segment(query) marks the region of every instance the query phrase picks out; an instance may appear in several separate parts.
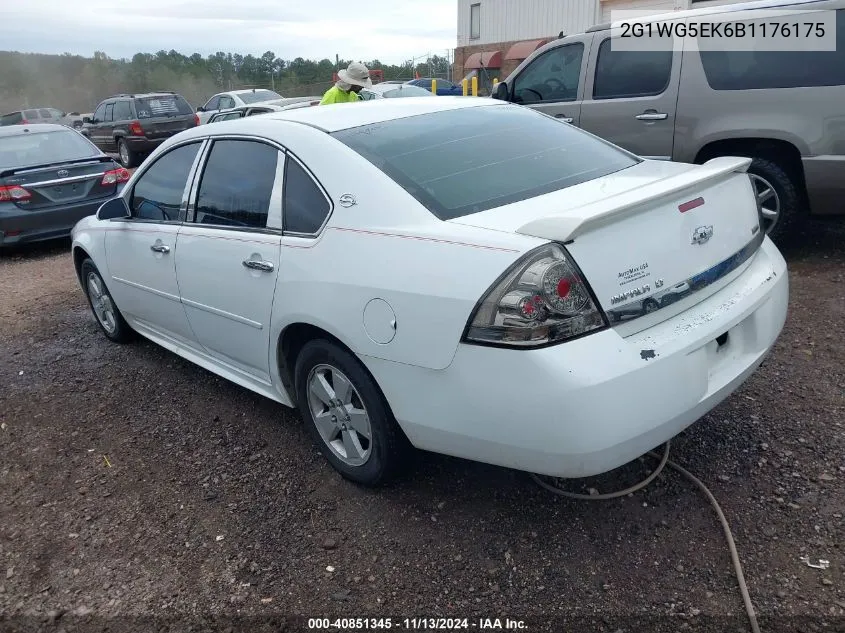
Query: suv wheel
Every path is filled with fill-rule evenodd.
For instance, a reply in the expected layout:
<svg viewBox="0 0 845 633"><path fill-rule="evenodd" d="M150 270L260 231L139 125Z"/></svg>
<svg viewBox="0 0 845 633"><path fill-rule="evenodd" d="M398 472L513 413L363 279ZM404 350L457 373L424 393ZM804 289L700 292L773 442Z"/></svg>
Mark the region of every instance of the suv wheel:
<svg viewBox="0 0 845 633"><path fill-rule="evenodd" d="M772 240L777 241L785 237L800 217L802 205L802 197L799 192L800 190L786 170L777 163L767 159L759 158L754 158L748 170L756 193L762 209L763 228Z"/></svg>
<svg viewBox="0 0 845 633"><path fill-rule="evenodd" d="M138 154L129 148L123 139L118 139L118 151L120 162L126 168L132 168L137 166L138 162Z"/></svg>

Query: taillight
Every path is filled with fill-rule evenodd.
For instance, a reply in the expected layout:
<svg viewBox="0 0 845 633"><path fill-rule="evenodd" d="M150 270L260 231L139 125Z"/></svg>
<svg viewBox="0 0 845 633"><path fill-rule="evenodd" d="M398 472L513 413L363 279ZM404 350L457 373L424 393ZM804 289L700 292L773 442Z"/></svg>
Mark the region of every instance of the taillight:
<svg viewBox="0 0 845 633"><path fill-rule="evenodd" d="M198 114L194 114L194 118L195 126L199 126L200 124L200 120Z"/></svg>
<svg viewBox="0 0 845 633"><path fill-rule="evenodd" d="M607 323L579 269L564 248L557 244L550 244L531 251L514 265L486 294L471 316L463 338L464 342L528 348L558 343L607 327Z"/></svg>
<svg viewBox="0 0 845 633"><path fill-rule="evenodd" d="M29 121L25 119L22 119L19 123L20 125L24 125L29 124Z"/></svg>
<svg viewBox="0 0 845 633"><path fill-rule="evenodd" d="M101 184L106 186L126 182L130 179L131 174L127 169L123 168L112 170L110 170L104 173Z"/></svg>
<svg viewBox="0 0 845 633"><path fill-rule="evenodd" d="M31 197L31 193L19 185L13 185L9 186L0 186L0 202L5 201L11 201L16 202L29 200Z"/></svg>
<svg viewBox="0 0 845 633"><path fill-rule="evenodd" d="M129 123L128 129L131 135L138 136L143 136L144 132L142 127L139 121L133 121Z"/></svg>

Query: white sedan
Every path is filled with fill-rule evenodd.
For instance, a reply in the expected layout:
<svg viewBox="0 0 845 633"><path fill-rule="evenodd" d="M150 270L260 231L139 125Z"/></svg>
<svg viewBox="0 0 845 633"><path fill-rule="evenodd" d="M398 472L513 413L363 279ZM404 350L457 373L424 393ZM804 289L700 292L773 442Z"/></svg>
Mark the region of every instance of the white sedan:
<svg viewBox="0 0 845 633"><path fill-rule="evenodd" d="M298 407L326 459L345 477L370 486L398 473L411 446L549 476L582 477L617 468L673 437L735 391L765 359L780 333L787 313L788 285L786 262L762 230L746 158L718 157L701 166L641 159L578 128L529 109L483 98L377 99L367 107L345 104L298 109L197 127L168 139L140 167L120 194L74 228L72 249L76 272L103 333L113 341L126 341L138 333L216 374L283 404ZM661 297L686 282L689 289L674 302Z"/></svg>
<svg viewBox="0 0 845 633"><path fill-rule="evenodd" d="M211 116L218 112L261 103L276 102L285 99L275 91L264 89L243 89L219 93L211 97L204 105L197 108L197 114L201 124L207 123Z"/></svg>

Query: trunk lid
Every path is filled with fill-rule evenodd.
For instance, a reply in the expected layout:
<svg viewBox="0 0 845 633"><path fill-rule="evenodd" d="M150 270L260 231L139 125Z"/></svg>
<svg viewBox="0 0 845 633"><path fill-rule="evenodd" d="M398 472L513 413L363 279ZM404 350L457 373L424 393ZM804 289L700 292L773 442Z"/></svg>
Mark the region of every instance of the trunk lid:
<svg viewBox="0 0 845 633"><path fill-rule="evenodd" d="M70 161L44 166L27 167L19 169L10 169L0 172L0 185L21 187L31 194L27 200L13 200L19 208L27 210L37 210L72 204L83 201L114 196L118 191L116 183L102 185L103 175L107 171L121 168L111 158L104 156L80 161Z"/></svg>
<svg viewBox="0 0 845 633"><path fill-rule="evenodd" d="M491 229L513 232L564 243L585 276L603 309L616 321L651 312L699 289L701 299L716 291L717 287L704 288L740 264L756 251L763 237L754 191L745 172L751 162L748 158L720 157L698 166L666 161L647 161L611 175L511 205L463 217L451 221Z"/></svg>

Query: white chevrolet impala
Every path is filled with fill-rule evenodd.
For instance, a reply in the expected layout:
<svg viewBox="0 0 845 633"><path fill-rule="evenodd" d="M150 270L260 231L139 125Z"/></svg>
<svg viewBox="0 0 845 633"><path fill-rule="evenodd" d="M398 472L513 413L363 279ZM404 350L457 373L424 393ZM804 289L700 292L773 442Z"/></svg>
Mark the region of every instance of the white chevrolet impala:
<svg viewBox="0 0 845 633"><path fill-rule="evenodd" d="M581 130L530 109L481 98L398 99L300 109L197 127L168 139L143 163L120 195L73 229L76 273L106 337L122 343L138 333L210 371L287 406L298 407L326 459L346 478L373 486L396 474L413 447L551 476L578 477L606 472L639 456L680 432L736 390L764 360L782 329L787 312L788 282L785 260L765 234L745 158L716 158L700 166L642 159Z"/></svg>

